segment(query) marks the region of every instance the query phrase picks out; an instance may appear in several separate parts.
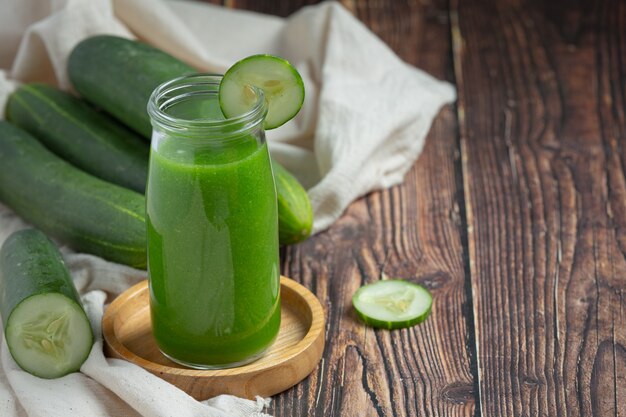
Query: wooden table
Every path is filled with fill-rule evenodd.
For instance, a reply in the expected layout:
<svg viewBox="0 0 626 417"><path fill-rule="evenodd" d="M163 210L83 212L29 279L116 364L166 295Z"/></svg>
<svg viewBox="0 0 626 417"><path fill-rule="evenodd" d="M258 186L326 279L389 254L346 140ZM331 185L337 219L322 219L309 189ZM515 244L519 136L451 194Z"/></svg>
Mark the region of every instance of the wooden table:
<svg viewBox="0 0 626 417"><path fill-rule="evenodd" d="M283 272L316 292L327 312L327 341L322 362L308 379L274 399L268 412L278 416L626 416L626 32L626 1L497 0L346 0L342 3L389 44L404 60L457 85L459 102L444 109L433 125L422 155L401 185L357 200L330 230L282 252ZM430 288L435 298L432 315L422 326L391 332L369 329L359 322L351 308L351 296L360 285L380 279L381 273L420 282ZM230 0L225 5L286 16L311 1Z"/></svg>

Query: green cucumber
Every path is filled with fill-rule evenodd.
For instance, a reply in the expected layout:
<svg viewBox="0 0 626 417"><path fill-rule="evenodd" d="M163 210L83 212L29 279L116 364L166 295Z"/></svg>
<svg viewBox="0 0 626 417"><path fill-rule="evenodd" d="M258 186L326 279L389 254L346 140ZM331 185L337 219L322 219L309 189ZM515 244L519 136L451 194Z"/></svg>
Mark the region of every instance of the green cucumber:
<svg viewBox="0 0 626 417"><path fill-rule="evenodd" d="M79 94L111 114L126 125L145 137L150 137L152 128L147 111L147 104L152 91L160 84L182 75L196 73L195 69L164 52L143 43L109 35L98 35L83 40L72 50L68 62L68 72L71 83Z"/></svg>
<svg viewBox="0 0 626 417"><path fill-rule="evenodd" d="M93 175L108 181L134 190L141 193L145 192L148 164L149 146L143 139L121 125L105 114L97 111L76 97L50 86L39 84L24 84L10 95L7 105L7 116L9 120L35 136L49 149L74 165Z"/></svg>
<svg viewBox="0 0 626 417"><path fill-rule="evenodd" d="M101 180L86 173L63 160L47 149L28 133L7 122L0 121L0 200L9 206L24 219L48 234L59 239L77 251L91 253L109 260L139 268L146 268L146 241L145 200L144 196L131 190Z"/></svg>
<svg viewBox="0 0 626 417"><path fill-rule="evenodd" d="M279 240L281 244L293 244L305 240L311 233L313 221L313 214L311 205L305 190L295 177L290 174L286 169L274 161L272 161L272 166L274 174L277 194L279 225Z"/></svg>
<svg viewBox="0 0 626 417"><path fill-rule="evenodd" d="M305 91L303 81L297 70L285 59L271 55L261 54L247 57L237 62L227 70L220 84L219 97L220 106L224 115L228 118L239 116L249 111L257 99L253 86L263 90L265 99L268 104L268 111L264 125L264 129L275 129L293 118L300 110L304 101Z"/></svg>
<svg viewBox="0 0 626 417"><path fill-rule="evenodd" d="M68 65L69 78L75 89L89 101L107 111L122 122L148 139L151 135L151 126L149 116L146 109L152 91L164 82L195 71L192 67L157 49L139 42L109 35L99 35L80 42L71 53ZM313 218L306 207L311 207L306 191L287 171L272 161L277 187L280 238L280 244L292 244L307 238L312 228ZM290 187L280 187L282 183L290 184Z"/></svg>
<svg viewBox="0 0 626 417"><path fill-rule="evenodd" d="M356 291L352 299L353 305L359 317L367 324L373 327L388 329L395 329L409 327L422 322L429 316L432 305L432 297L428 290L420 285L398 279L383 280L363 286Z"/></svg>
<svg viewBox="0 0 626 417"><path fill-rule="evenodd" d="M21 368L34 375L44 378L56 378L78 370L89 355L93 342L93 336L89 321L82 307L80 299L69 273L57 248L42 232L34 229L26 229L14 233L5 241L0 252L0 313L2 317L7 344L12 357Z"/></svg>

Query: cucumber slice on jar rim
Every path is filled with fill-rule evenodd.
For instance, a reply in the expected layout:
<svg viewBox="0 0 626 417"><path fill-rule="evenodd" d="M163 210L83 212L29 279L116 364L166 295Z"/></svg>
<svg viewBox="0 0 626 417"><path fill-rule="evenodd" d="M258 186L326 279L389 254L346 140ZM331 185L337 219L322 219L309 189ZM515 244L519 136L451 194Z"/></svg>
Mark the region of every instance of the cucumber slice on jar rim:
<svg viewBox="0 0 626 417"><path fill-rule="evenodd" d="M273 55L262 54L250 56L239 61L229 68L222 78L219 91L219 103L224 116L228 118L239 116L249 111L257 99L253 86L262 90L268 105L268 111L264 126L266 130L277 128L293 118L299 111L303 104L305 92L303 82L299 73L287 60Z"/></svg>
<svg viewBox="0 0 626 417"><path fill-rule="evenodd" d="M398 279L378 281L359 288L352 297L352 302L358 316L368 325L389 330L409 327L424 321L430 313L432 305L432 297L429 291L421 285Z"/></svg>

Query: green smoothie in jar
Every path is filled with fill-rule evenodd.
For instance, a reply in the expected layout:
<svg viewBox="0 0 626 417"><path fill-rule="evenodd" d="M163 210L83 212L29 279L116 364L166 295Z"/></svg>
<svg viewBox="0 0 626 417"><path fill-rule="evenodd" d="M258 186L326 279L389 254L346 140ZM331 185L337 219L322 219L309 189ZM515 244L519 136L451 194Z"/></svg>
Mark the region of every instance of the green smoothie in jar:
<svg viewBox="0 0 626 417"><path fill-rule="evenodd" d="M254 90L255 100L250 110L242 115L227 119L222 115L218 99L220 76L196 75L179 78L161 86L153 93L149 106L153 127L153 134L147 192L148 256L151 313L154 336L161 351L172 360L194 368L207 369L236 366L254 360L273 342L280 327L280 287L277 208L275 188L263 126L267 105L260 90Z"/></svg>

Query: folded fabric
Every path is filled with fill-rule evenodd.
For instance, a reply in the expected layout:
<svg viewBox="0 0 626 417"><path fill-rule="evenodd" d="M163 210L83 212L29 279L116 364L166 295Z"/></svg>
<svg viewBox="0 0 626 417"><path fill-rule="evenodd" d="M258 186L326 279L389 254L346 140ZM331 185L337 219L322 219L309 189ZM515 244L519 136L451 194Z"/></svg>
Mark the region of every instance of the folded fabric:
<svg viewBox="0 0 626 417"><path fill-rule="evenodd" d="M331 2L305 8L286 19L188 2L163 3L156 0L73 0L43 2L10 0L0 5L3 45L0 54L0 68L11 67L10 78L21 81L42 81L56 84L65 89L70 89L66 68L67 57L76 43L90 35L108 33L139 38L188 62L202 71L222 73L238 59L256 53L270 53L284 56L294 64L303 76L306 88L306 99L300 115L282 128L267 133L273 156L295 175L308 188L315 215L314 231L320 231L331 225L352 201L368 192L400 183L420 153L429 127L441 106L455 99L455 91L451 85L437 80L402 61L380 40L338 3ZM0 106L7 87L7 80L0 76ZM17 12L23 19L12 18ZM16 51L12 61L10 51Z"/></svg>
<svg viewBox="0 0 626 417"><path fill-rule="evenodd" d="M185 1L165 2L155 0L4 0L0 7L0 116L7 97L19 82L46 82L71 91L66 70L67 57L77 43L88 36L104 33L140 39L166 51L203 71L221 73L240 58L257 53L269 53L284 56L294 64L303 77L306 87L306 98L301 113L287 125L267 133L272 154L307 187L314 211L316 232L329 227L353 200L369 192L399 183L420 153L430 126L441 106L454 100L455 92L451 85L437 80L400 60L390 49L338 3L330 2L304 8L287 19ZM5 416L200 416L263 416L264 400L252 401L225 396L201 402L130 363L104 357L99 328L106 300L146 277L146 273L63 248L63 253L84 301L98 338L81 372L56 380L41 380L21 371L12 360L4 342L0 349L0 415ZM14 231L27 226L8 208L0 204L0 244Z"/></svg>

